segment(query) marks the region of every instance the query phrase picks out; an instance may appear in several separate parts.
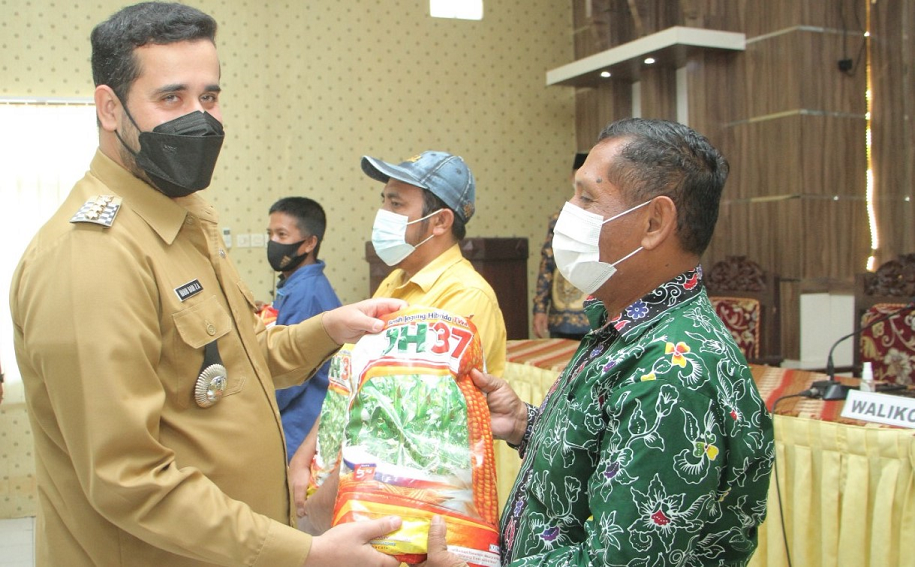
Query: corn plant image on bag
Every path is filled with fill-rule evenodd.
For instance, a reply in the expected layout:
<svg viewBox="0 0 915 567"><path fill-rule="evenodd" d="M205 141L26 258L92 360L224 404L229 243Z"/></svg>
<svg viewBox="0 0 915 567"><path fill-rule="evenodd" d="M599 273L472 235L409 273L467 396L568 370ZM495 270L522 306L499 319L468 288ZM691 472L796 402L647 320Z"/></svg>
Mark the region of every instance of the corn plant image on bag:
<svg viewBox="0 0 915 567"><path fill-rule="evenodd" d="M334 511L333 524L394 515L402 517L402 528L371 543L375 548L410 564L425 560L429 524L433 515L441 515L446 522L448 549L472 565L483 567L499 566L496 482L490 416L483 393L471 382L470 369L483 369L482 345L473 324L466 319L437 309L413 306L381 318L386 322L382 332L360 338L351 351L351 371L357 380L343 438L339 488Z"/></svg>
<svg viewBox="0 0 915 567"><path fill-rule="evenodd" d="M339 463L340 450L350 404L355 387L353 380L351 365L353 344L344 344L338 352L331 358L328 376L328 388L321 409L316 444L316 450L310 466L310 479L307 493L310 497L335 471Z"/></svg>

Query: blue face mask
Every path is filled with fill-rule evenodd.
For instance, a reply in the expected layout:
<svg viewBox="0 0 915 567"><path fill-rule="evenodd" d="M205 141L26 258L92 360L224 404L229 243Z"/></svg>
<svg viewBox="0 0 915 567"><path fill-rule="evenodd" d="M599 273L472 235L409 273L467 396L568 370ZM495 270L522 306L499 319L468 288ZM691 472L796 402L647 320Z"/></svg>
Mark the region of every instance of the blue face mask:
<svg viewBox="0 0 915 567"><path fill-rule="evenodd" d="M415 246L406 242L406 230L408 225L423 221L440 212L439 210L414 221L409 221L407 216L380 209L377 214L373 225L372 238L373 246L379 258L389 266L395 266L404 260L417 248L432 238L433 234Z"/></svg>

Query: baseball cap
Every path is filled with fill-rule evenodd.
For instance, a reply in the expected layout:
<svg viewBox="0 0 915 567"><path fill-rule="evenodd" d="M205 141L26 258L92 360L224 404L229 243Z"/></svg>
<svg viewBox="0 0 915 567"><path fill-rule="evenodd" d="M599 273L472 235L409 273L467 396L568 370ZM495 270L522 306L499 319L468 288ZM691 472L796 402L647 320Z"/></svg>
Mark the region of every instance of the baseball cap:
<svg viewBox="0 0 915 567"><path fill-rule="evenodd" d="M396 165L368 156L362 156L361 167L367 176L386 184L390 178L428 190L438 197L466 223L475 212L475 180L462 157L439 151L426 151L421 154L410 158Z"/></svg>

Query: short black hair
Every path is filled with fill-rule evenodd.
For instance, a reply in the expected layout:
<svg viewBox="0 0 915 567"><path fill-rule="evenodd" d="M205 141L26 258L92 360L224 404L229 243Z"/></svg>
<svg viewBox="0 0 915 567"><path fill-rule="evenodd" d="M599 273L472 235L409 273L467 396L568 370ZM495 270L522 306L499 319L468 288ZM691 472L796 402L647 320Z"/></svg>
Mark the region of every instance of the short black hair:
<svg viewBox="0 0 915 567"><path fill-rule="evenodd" d="M682 124L664 120L632 118L610 123L599 135L598 144L622 138L623 143L607 174L610 181L625 191L632 205L663 195L671 198L677 209L677 233L684 250L701 256L709 244L718 218L720 197L729 172L729 164L704 136Z"/></svg>
<svg viewBox="0 0 915 567"><path fill-rule="evenodd" d="M305 197L287 197L279 200L270 207L268 215L278 212L286 214L294 218L296 226L305 239L311 236L317 237L317 243L314 250L314 256L316 260L326 229L326 215L321 205L312 199Z"/></svg>
<svg viewBox="0 0 915 567"><path fill-rule="evenodd" d="M130 87L140 73L139 64L134 52L136 48L149 44L163 45L185 41L205 39L215 43L217 24L212 17L195 8L178 3L156 2L144 2L123 8L95 27L90 35L92 48L91 62L94 85L108 85L125 105Z"/></svg>
<svg viewBox="0 0 915 567"><path fill-rule="evenodd" d="M456 240L460 242L466 235L466 224L464 220L440 198L428 190L423 189L423 203L422 216L424 217L440 209L447 209L452 211L454 219L452 224L451 231ZM422 222L427 222L428 220Z"/></svg>

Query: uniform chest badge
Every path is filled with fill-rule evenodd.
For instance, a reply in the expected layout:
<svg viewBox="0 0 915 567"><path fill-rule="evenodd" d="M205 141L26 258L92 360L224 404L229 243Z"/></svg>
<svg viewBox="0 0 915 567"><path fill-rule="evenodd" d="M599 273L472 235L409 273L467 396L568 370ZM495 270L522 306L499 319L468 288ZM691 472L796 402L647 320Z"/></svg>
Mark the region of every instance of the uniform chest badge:
<svg viewBox="0 0 915 567"><path fill-rule="evenodd" d="M195 387L195 401L199 407L204 408L210 407L216 403L222 398L226 388L227 383L226 370L221 364L213 364L204 369L200 374L197 379Z"/></svg>
<svg viewBox="0 0 915 567"><path fill-rule="evenodd" d="M111 227L120 208L122 201L120 197L112 195L97 195L86 202L69 221L72 223L92 223L100 225L104 227Z"/></svg>
<svg viewBox="0 0 915 567"><path fill-rule="evenodd" d="M194 397L198 406L202 408L209 408L218 402L224 395L227 385L227 371L219 354L217 341L213 341L205 346L204 359L200 372L195 384Z"/></svg>

